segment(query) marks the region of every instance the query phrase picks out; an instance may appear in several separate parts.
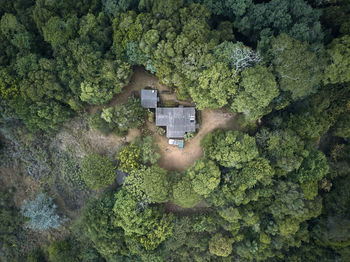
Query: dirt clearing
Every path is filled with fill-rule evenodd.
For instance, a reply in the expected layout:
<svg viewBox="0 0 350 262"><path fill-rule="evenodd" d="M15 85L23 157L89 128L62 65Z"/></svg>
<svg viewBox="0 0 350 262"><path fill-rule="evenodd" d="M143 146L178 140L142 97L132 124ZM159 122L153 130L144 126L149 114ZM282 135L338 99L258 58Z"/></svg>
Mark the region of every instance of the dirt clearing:
<svg viewBox="0 0 350 262"><path fill-rule="evenodd" d="M161 157L159 161L159 165L168 170L180 171L185 169L194 163L198 159L202 157L203 152L200 146L200 140L208 133L218 128L229 129L238 129L239 127L236 120L236 116L229 113L223 110L202 110L201 115L202 123L196 136L185 144L185 148L181 150L174 146L169 146L167 137L158 135L154 123L147 122L147 128L150 129L154 136L155 142L159 147L161 152ZM142 89L146 87L150 87L159 90L159 95L161 102L172 102L186 106L194 106L190 101L181 101L177 100L176 95L170 88L159 83L157 77L149 73L140 67L136 67L130 82L126 87L124 87L121 93L114 96L107 107L113 106L117 104L126 103L129 97L133 95L139 96ZM136 137L141 135L138 129L131 129L124 141L122 138L112 134L106 137L93 130L89 131L87 135L89 141L93 148L101 149L97 151L105 151L109 152L119 146L121 142L130 142ZM102 107L93 107L90 112L91 113Z"/></svg>
<svg viewBox="0 0 350 262"><path fill-rule="evenodd" d="M156 144L158 145L161 151L161 157L158 163L162 167L168 170L175 171L181 171L192 165L195 161L203 156L203 152L200 143L201 139L208 133L216 129L221 128L228 130L238 130L239 128L237 121L236 116L222 110L210 110L208 109L201 112L202 123L197 134L194 138L189 141L185 143L184 149L181 150L174 146L168 145L168 139L164 136L154 135Z"/></svg>

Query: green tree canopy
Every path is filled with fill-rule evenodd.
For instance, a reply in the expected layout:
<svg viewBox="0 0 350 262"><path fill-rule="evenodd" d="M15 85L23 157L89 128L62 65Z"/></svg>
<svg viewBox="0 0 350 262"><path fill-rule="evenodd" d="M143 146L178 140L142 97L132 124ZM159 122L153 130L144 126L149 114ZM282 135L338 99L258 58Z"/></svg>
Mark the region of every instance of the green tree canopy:
<svg viewBox="0 0 350 262"><path fill-rule="evenodd" d="M334 127L334 134L337 136L345 138L349 138L350 136L350 114L347 112L339 117Z"/></svg>
<svg viewBox="0 0 350 262"><path fill-rule="evenodd" d="M250 161L258 156L258 150L254 138L248 135L238 131L228 131L218 130L208 134L201 142L204 151L204 155L209 159L211 159L215 161L219 164L225 167L233 167L240 168L243 163Z"/></svg>
<svg viewBox="0 0 350 262"><path fill-rule="evenodd" d="M200 202L203 198L202 196L195 192L195 191L191 182L190 178L184 174L183 174L179 181L176 182L173 186L172 193L173 191L173 202L178 205L182 207L189 208L194 206Z"/></svg>
<svg viewBox="0 0 350 262"><path fill-rule="evenodd" d="M136 237L141 244L148 250L153 250L162 242L172 234L172 216L161 212L157 207L142 207L132 196L122 189L115 196L115 203L113 209L115 216L115 225L123 228L126 236Z"/></svg>
<svg viewBox="0 0 350 262"><path fill-rule="evenodd" d="M222 257L226 257L230 255L232 252L232 240L227 237L224 237L222 234L218 233L211 238L211 239L209 243L209 249L210 253L214 254L214 255Z"/></svg>
<svg viewBox="0 0 350 262"><path fill-rule="evenodd" d="M272 165L277 167L281 169L285 172L290 172L299 168L303 160L309 153L305 148L304 142L291 130L287 129L288 130L277 130L270 132L266 130L262 130L256 135L257 141L258 139L260 145L267 157L271 162Z"/></svg>
<svg viewBox="0 0 350 262"><path fill-rule="evenodd" d="M322 70L323 64L321 59L318 59L316 54L310 51L308 44L294 39L285 34L281 34L272 41L272 51L273 58L272 62L279 81L278 82L281 89L286 92L290 92L293 100L299 99L305 97L315 91L318 87L322 78Z"/></svg>
<svg viewBox="0 0 350 262"><path fill-rule="evenodd" d="M150 202L160 203L165 202L169 200L169 196L170 186L167 171L160 167L155 165L146 169L144 173L144 188L146 195L147 195Z"/></svg>
<svg viewBox="0 0 350 262"><path fill-rule="evenodd" d="M203 71L199 77L199 84L190 89L190 94L192 98L197 104L197 109L211 108L215 109L220 108L228 104L228 101L236 94L237 90L237 86L238 78L237 74L234 70L230 70L223 62L219 62L210 68Z"/></svg>
<svg viewBox="0 0 350 262"><path fill-rule="evenodd" d="M124 146L118 153L118 154L116 158L119 162L118 169L119 169L125 172L129 172L140 167L141 163L141 152L140 148L136 145L135 144L131 144L127 146Z"/></svg>
<svg viewBox="0 0 350 262"><path fill-rule="evenodd" d="M327 49L328 59L329 57L329 62L325 70L325 78L324 82L327 83L332 83L332 84L348 82L350 81L350 36L346 34L345 36L333 40Z"/></svg>
<svg viewBox="0 0 350 262"><path fill-rule="evenodd" d="M248 119L256 120L266 114L272 109L268 107L274 98L278 96L279 92L275 78L273 74L265 67L259 65L254 67L248 68L243 71L241 77L242 79L239 85L240 89L238 95L234 99L231 108L235 111L244 113Z"/></svg>
<svg viewBox="0 0 350 262"><path fill-rule="evenodd" d="M140 126L144 123L144 119L146 114L146 110L141 107L140 99L134 98L132 97L128 99L127 104L118 104L113 107L109 107L102 110L101 117L116 134L121 135L126 135L127 131L132 128L135 128Z"/></svg>
<svg viewBox="0 0 350 262"><path fill-rule="evenodd" d="M92 241L93 245L103 256L107 257L112 256L121 252L121 250L125 249L124 234L122 227L117 227L113 222L114 213L113 212L113 208L115 201L113 192L108 192L103 194L100 198L91 200L85 205L83 209L82 220L82 226L84 230L84 234Z"/></svg>
<svg viewBox="0 0 350 262"><path fill-rule="evenodd" d="M321 151L313 149L314 150L311 150L309 154L303 161L300 167L296 173L296 179L301 183L315 181L319 181L324 177L325 177L329 170L329 166L328 166L326 157L325 156Z"/></svg>
<svg viewBox="0 0 350 262"><path fill-rule="evenodd" d="M196 161L193 166L186 171L186 175L190 178L192 185L193 189L197 194L205 196L209 195L220 183L220 177L221 173L219 169L216 165L214 161L203 159Z"/></svg>

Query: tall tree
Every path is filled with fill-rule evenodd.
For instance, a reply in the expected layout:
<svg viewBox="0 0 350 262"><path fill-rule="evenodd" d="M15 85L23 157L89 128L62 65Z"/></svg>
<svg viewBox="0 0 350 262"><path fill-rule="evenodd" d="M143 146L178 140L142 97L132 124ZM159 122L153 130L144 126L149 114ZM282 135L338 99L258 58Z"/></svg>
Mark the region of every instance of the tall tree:
<svg viewBox="0 0 350 262"><path fill-rule="evenodd" d="M291 98L294 100L305 97L315 91L318 87L322 78L322 69L323 67L322 60L318 59L315 53L311 52L307 43L296 40L285 34L281 34L272 41L272 52L273 58L272 62L278 78L280 87L283 91L291 93Z"/></svg>
<svg viewBox="0 0 350 262"><path fill-rule="evenodd" d="M273 109L268 107L274 98L278 96L279 92L275 78L273 74L269 72L267 68L260 66L255 66L244 70L241 75L242 80L239 85L240 90L238 94L234 99L231 108L232 110L244 113L248 120L255 120L261 117Z"/></svg>
<svg viewBox="0 0 350 262"><path fill-rule="evenodd" d="M333 40L327 48L327 52L329 60L328 64L325 70L325 78L324 83L330 83L334 84L348 82L350 81L350 38L349 34L344 36Z"/></svg>

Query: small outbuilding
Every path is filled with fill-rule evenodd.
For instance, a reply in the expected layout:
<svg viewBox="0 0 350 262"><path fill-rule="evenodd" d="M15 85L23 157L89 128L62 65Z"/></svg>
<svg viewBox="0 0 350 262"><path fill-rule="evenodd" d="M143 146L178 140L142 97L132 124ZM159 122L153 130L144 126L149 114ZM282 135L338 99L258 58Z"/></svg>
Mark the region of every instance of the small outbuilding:
<svg viewBox="0 0 350 262"><path fill-rule="evenodd" d="M158 96L157 95L157 90L152 90L144 89L142 90L141 91L141 106L144 108L157 108L157 104L159 100Z"/></svg>

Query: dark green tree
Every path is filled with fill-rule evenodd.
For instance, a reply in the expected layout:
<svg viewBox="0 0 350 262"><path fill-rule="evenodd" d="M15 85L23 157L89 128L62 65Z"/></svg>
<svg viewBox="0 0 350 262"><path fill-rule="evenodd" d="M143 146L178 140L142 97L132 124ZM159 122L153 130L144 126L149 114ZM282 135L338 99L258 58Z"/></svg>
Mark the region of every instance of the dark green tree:
<svg viewBox="0 0 350 262"><path fill-rule="evenodd" d="M296 40L285 34L281 34L272 41L272 48L271 52L273 57L272 62L274 66L274 69L277 75L279 85L282 91L290 92L292 100L294 100L306 97L317 90L322 79L322 72L323 64L321 59L317 58L317 54L313 52L309 51L309 47L307 43Z"/></svg>

